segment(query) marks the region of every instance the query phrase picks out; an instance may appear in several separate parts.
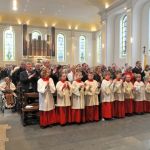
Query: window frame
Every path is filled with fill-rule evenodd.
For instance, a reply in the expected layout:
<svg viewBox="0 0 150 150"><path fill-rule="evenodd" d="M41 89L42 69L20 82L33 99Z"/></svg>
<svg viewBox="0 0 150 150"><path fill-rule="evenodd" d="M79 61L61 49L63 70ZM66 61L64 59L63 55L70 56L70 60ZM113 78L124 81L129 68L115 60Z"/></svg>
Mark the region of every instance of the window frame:
<svg viewBox="0 0 150 150"><path fill-rule="evenodd" d="M10 61L8 62L13 61L15 61L16 57L15 52L16 54L16 49L15 36L15 31L13 29L7 28L3 30L3 61ZM13 51L13 59L9 60L10 59L6 59L5 54L6 56L6 44L5 46L6 42L6 38L5 40L6 36L6 32L9 31L11 31L13 36L13 46L12 51L13 49L12 53Z"/></svg>
<svg viewBox="0 0 150 150"><path fill-rule="evenodd" d="M65 62L66 58L66 37L64 33L60 32L61 33L57 33L56 40L57 54L57 62L62 63L60 62ZM64 50L63 54L64 52L64 57L62 61L59 60L58 55L58 36L61 35L62 35L64 40L64 47L63 45L64 49L63 52Z"/></svg>

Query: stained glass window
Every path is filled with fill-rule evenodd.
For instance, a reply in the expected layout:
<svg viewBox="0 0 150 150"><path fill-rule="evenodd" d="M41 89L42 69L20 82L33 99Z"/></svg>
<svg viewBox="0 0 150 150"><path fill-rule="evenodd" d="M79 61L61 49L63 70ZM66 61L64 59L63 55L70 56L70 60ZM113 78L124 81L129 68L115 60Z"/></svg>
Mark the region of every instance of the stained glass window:
<svg viewBox="0 0 150 150"><path fill-rule="evenodd" d="M3 34L4 38L4 61L14 61L15 59L15 34L13 30L12 29L11 27L10 29L6 29Z"/></svg>
<svg viewBox="0 0 150 150"><path fill-rule="evenodd" d="M97 62L100 63L102 58L102 36L100 32L97 36Z"/></svg>
<svg viewBox="0 0 150 150"><path fill-rule="evenodd" d="M125 57L127 53L127 15L123 15L125 16L121 17L120 22L120 55L121 57Z"/></svg>
<svg viewBox="0 0 150 150"><path fill-rule="evenodd" d="M65 60L65 36L62 34L58 34L57 37L57 62L64 62Z"/></svg>
<svg viewBox="0 0 150 150"><path fill-rule="evenodd" d="M86 51L86 37L84 36L80 36L79 39L79 61L83 63L84 61L85 63Z"/></svg>

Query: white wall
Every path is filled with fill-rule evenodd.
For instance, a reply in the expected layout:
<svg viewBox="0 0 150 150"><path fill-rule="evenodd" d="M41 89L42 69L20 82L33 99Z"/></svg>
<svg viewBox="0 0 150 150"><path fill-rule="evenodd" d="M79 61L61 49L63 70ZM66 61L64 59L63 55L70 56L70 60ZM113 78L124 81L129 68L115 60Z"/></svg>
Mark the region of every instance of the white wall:
<svg viewBox="0 0 150 150"><path fill-rule="evenodd" d="M62 63L60 64L70 64L72 65L80 63L79 60L79 39L80 35L84 35L86 38L86 60L85 62L92 66L94 65L93 57L95 53L95 33L91 32L86 32L74 30L72 31L73 30L57 29L56 27L56 38L58 33L62 33L65 35L66 41L66 42L65 61ZM0 25L0 42L1 40L0 47L0 66L5 66L5 64L18 64L23 60L27 61L31 61L36 62L38 58L37 56L33 57L23 57L22 50L22 26L16 25L12 26L15 33L15 37L16 41L15 46L16 44L15 55L15 61L11 62L4 62L3 59L3 32L5 28L9 27L9 25ZM42 34L42 36L44 39L46 34L51 34L51 32L50 28L38 27L28 26L28 30L27 32L28 34L31 33L36 30L36 31L40 31ZM56 57L52 58L50 58L52 63L57 63ZM56 56L57 54L57 45L56 47ZM41 57L39 58L43 59L46 57Z"/></svg>

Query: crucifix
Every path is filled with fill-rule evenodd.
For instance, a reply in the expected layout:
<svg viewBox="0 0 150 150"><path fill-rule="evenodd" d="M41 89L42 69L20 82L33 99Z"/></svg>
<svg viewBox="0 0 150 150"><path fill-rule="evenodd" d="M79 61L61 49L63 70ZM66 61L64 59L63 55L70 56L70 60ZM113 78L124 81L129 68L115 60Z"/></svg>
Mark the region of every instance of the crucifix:
<svg viewBox="0 0 150 150"><path fill-rule="evenodd" d="M143 49L143 54L147 53L146 52L146 46L144 46Z"/></svg>

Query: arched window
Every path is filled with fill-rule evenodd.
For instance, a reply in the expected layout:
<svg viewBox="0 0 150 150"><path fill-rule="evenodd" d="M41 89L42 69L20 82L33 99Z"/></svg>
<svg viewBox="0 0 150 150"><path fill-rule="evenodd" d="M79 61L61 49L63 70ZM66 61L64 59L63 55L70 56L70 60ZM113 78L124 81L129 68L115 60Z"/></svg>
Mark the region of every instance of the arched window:
<svg viewBox="0 0 150 150"><path fill-rule="evenodd" d="M123 15L125 16L121 17L120 22L120 57L125 57L127 53L127 15Z"/></svg>
<svg viewBox="0 0 150 150"><path fill-rule="evenodd" d="M57 62L64 62L65 60L65 36L62 34L58 34L57 37Z"/></svg>
<svg viewBox="0 0 150 150"><path fill-rule="evenodd" d="M80 36L79 39L79 61L81 62L85 62L86 52L86 37L84 36Z"/></svg>
<svg viewBox="0 0 150 150"><path fill-rule="evenodd" d="M13 30L12 31L12 27L8 28L10 29L6 29L3 33L3 35L4 39L3 37L4 42L2 43L4 43L3 47L4 51L3 49L4 53L4 61L14 61L15 59L15 34Z"/></svg>
<svg viewBox="0 0 150 150"><path fill-rule="evenodd" d="M97 36L97 63L101 63L102 55L102 36L100 32Z"/></svg>
<svg viewBox="0 0 150 150"><path fill-rule="evenodd" d="M33 31L32 34L32 40L34 40L34 39L38 40L38 38L40 35L42 40L42 35L40 31Z"/></svg>

